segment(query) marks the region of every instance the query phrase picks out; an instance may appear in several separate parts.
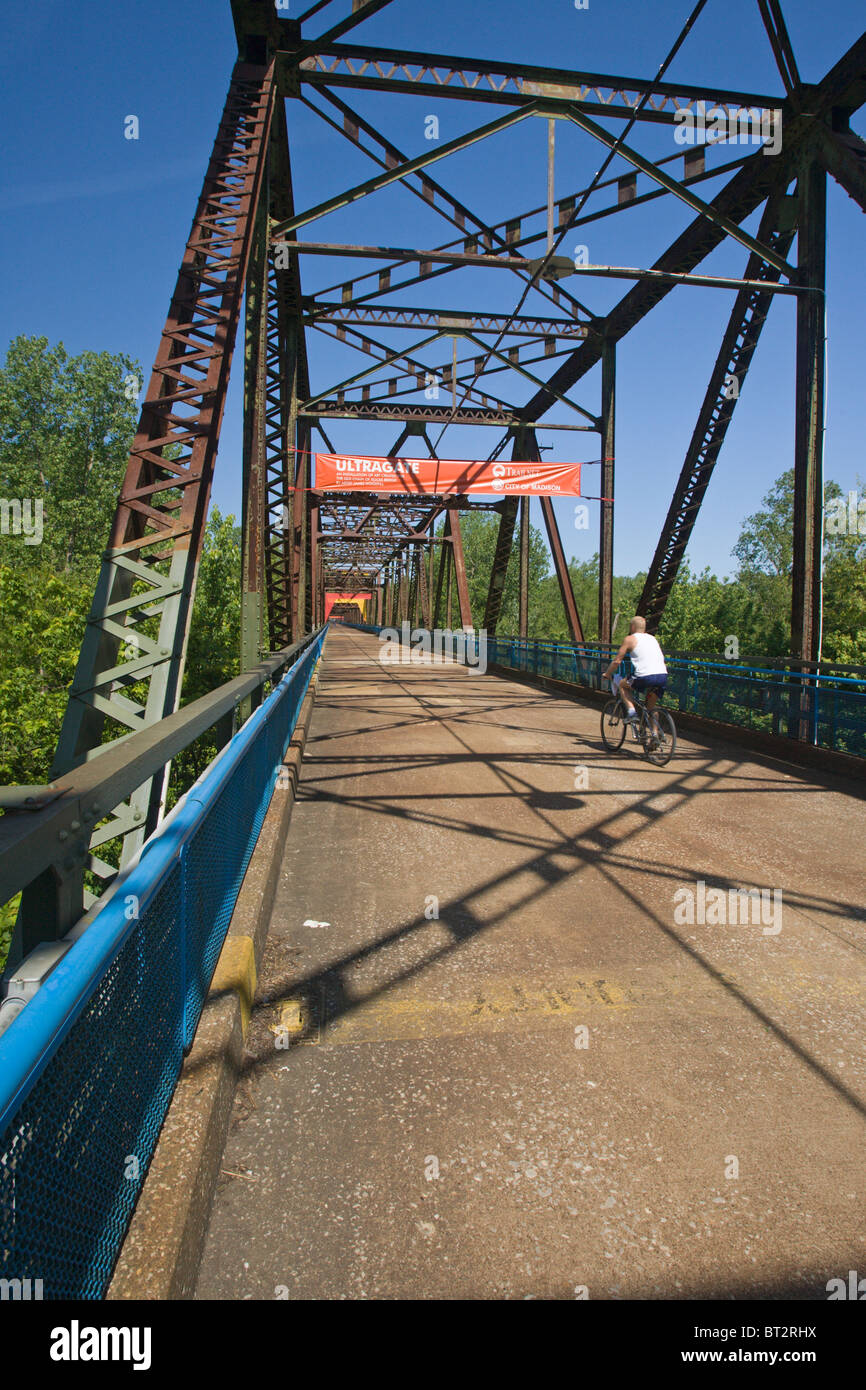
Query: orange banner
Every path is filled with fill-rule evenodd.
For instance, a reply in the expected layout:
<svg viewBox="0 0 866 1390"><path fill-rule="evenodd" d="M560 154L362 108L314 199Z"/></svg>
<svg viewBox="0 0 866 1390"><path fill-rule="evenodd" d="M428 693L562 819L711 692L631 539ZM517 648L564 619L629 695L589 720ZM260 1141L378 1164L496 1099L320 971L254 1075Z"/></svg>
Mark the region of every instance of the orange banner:
<svg viewBox="0 0 866 1390"><path fill-rule="evenodd" d="M315 489L320 490L358 491L426 495L498 494L580 496L580 463L459 460L395 457L353 456L317 453Z"/></svg>
<svg viewBox="0 0 866 1390"><path fill-rule="evenodd" d="M359 593L340 593L329 591L325 595L325 609L324 618L327 619L335 603L346 603L357 604L361 611L362 616L366 617L367 605L373 596L370 591Z"/></svg>

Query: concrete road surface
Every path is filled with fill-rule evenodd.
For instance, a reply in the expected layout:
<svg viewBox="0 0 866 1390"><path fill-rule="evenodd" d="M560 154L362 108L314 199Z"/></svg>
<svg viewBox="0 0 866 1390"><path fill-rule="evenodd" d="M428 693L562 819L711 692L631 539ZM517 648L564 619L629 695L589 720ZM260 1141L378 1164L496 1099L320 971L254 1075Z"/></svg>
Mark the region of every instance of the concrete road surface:
<svg viewBox="0 0 866 1390"><path fill-rule="evenodd" d="M858 787L723 745L681 741L675 761L659 770L627 747L613 755L600 744L598 709L457 666L381 665L376 637L333 628L326 641L323 669L230 1135L197 1288L199 1299L441 1299L783 1297L826 1300L828 1280L866 1269L864 850L866 806Z"/></svg>

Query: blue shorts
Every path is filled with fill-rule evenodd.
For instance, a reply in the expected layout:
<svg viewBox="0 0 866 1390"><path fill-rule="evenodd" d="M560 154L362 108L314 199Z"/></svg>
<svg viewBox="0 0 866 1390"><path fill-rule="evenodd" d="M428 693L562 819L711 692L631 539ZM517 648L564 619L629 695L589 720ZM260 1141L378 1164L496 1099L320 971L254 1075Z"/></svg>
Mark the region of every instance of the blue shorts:
<svg viewBox="0 0 866 1390"><path fill-rule="evenodd" d="M642 677L638 676L632 676L629 681L632 689L636 692L656 690L660 696L666 688L668 677L666 673L660 673Z"/></svg>

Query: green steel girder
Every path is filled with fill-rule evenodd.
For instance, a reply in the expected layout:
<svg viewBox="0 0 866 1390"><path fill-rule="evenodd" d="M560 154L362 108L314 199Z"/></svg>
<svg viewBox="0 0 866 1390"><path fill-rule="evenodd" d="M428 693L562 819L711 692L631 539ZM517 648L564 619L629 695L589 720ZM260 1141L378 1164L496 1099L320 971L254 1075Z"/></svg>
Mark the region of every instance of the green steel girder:
<svg viewBox="0 0 866 1390"><path fill-rule="evenodd" d="M170 715L178 704L199 557L203 541L209 493L265 162L275 97L273 68L237 62L136 433L65 714L51 777L61 776L119 740ZM143 784L127 802L114 810L113 835L123 837L122 864L134 854L161 815L167 771ZM99 861L91 866L100 874L113 871Z"/></svg>
<svg viewBox="0 0 866 1390"><path fill-rule="evenodd" d="M310 490L311 435L327 418L401 422L405 433L420 433L430 422L492 425L528 440L534 423L607 353L608 409L589 426L545 425L545 429L605 429L612 455L612 354L616 343L728 236L741 240L761 259L760 288L737 285L738 302L792 287L798 294L797 518L794 627L803 657L814 641L816 479L820 460L816 421L822 397L819 294L823 284L823 168L864 207L866 147L848 128L849 116L866 101L866 35L856 42L818 85L801 83L777 0L758 0L787 98L338 42L354 26L385 9L390 0L365 0L315 39L306 32L320 5L297 21L280 18L271 0L231 0L240 51L134 443L74 680L52 778L90 761L171 716L178 703L210 487L244 287L249 290L245 446L245 570L247 652L261 641L266 602L268 646L284 646L315 621L325 580L349 575L355 588L388 575L382 598L390 615L407 615L409 553L441 547L438 607L455 580L462 622L471 621L459 520L463 499L428 499L427 511L409 516L369 499L347 498L342 512ZM306 222L399 181L465 233L462 255L445 248L404 254L421 260L420 275L391 276L404 255L389 248L317 247L328 255L379 255L385 266L337 285L345 314L374 313L360 305L469 264L505 267L571 316L581 342L523 407L498 409L347 400L332 386L312 394L306 354L306 323L318 325L334 308L302 295L297 253L278 268L272 248ZM517 248L539 238L520 223L545 211L538 208L495 225L478 216L424 172L431 163L535 114L568 117L611 150L615 140L592 119L598 115L666 123L701 99L730 108L783 108L784 151L774 159L759 152L725 167L738 169L712 201L691 194L690 185L720 172L687 166L680 181L618 142L614 148L661 188L617 202L620 208L670 193L699 214L649 270L597 269L642 277L602 321L567 290L538 280ZM294 208L285 110L279 94L306 101L312 90L343 117L343 134L382 167L376 177L300 213ZM416 158L408 158L331 90L341 86L508 105L507 114ZM22 915L32 932L43 908L53 918L44 936L59 935L83 909L84 864L108 879L115 870L94 851L121 835L125 864L160 818L168 772L163 767L120 802L58 886L35 885ZM782 198L792 177L800 179L805 231L798 251L800 284L782 287L765 269L789 271L781 233L770 247L742 232L742 224L761 204ZM552 507L544 500L551 547L572 635L582 632ZM581 212L587 189L556 202L559 233L615 210ZM689 528L688 510L664 536L668 568ZM494 325L501 336L532 317L518 312ZM609 513L603 546L610 569L613 519ZM379 343L388 361L408 360ZM433 536L444 506L447 527ZM507 561L503 542L495 575ZM517 366L506 347L499 360Z"/></svg>

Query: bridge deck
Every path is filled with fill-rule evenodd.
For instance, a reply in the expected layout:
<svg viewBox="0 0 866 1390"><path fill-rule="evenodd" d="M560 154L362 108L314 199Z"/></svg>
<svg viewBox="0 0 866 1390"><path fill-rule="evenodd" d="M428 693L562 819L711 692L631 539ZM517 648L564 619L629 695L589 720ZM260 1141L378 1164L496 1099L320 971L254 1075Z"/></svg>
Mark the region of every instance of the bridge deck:
<svg viewBox="0 0 866 1390"><path fill-rule="evenodd" d="M824 1298L827 1279L866 1269L863 853L866 805L853 788L776 763L687 742L667 769L655 769L627 748L612 756L599 743L597 710L464 668L382 667L373 636L331 629L258 997L197 1293L202 1298L273 1298L281 1285L291 1298L502 1297L661 1297L745 1295ZM781 931L773 935L760 925L677 923L674 893L699 882L782 890ZM298 1012L285 999L301 1000L302 1040L272 1031Z"/></svg>

